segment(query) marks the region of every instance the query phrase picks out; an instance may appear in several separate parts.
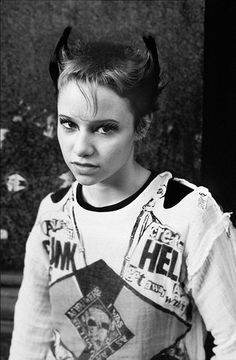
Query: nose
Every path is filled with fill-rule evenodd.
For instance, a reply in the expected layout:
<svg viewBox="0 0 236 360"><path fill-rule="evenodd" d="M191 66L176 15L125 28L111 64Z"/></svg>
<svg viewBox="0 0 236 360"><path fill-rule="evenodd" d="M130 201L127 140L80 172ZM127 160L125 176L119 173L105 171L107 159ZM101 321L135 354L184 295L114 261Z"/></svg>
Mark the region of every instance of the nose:
<svg viewBox="0 0 236 360"><path fill-rule="evenodd" d="M77 132L74 144L74 153L75 153L77 157L88 157L94 154L94 146L92 138L92 134L88 134L90 133L81 130Z"/></svg>

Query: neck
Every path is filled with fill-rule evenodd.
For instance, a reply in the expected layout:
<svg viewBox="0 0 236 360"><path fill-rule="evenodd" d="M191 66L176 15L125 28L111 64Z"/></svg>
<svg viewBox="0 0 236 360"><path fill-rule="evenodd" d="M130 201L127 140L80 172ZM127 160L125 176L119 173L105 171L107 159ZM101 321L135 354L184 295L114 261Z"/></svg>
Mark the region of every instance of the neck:
<svg viewBox="0 0 236 360"><path fill-rule="evenodd" d="M140 189L140 188L147 180L150 174L150 171L144 168L136 162L133 162L132 166L128 168L122 169L122 173L117 174L113 175L110 179L91 186L83 186L82 190L85 201L91 205L97 207L102 207L106 206L113 205L125 199L133 194Z"/></svg>

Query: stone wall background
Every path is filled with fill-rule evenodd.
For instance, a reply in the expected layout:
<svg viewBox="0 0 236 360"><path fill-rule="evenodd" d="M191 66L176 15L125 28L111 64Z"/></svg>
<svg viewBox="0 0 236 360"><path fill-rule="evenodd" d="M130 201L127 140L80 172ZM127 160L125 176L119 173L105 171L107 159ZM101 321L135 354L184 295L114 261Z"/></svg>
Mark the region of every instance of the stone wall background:
<svg viewBox="0 0 236 360"><path fill-rule="evenodd" d="M67 169L63 162L55 135L56 123L56 107L53 88L48 72L48 60L63 29L68 25L73 25L73 38L80 34L84 39L106 37L123 41L128 40L143 46L140 35L150 32L155 36L160 54L162 67L168 75L168 85L160 98L160 109L155 115L152 126L146 139L137 145L137 157L145 165L159 171L171 170L175 175L197 183L200 178L201 156L202 94L202 84L204 5L204 0L136 0L131 1L77 0L2 0L1 5L2 30L1 41L1 120L1 149L2 161L1 184L2 203L0 248L2 255L2 269L21 270L23 265L25 242L34 222L40 200L48 193L68 184L71 179Z"/></svg>

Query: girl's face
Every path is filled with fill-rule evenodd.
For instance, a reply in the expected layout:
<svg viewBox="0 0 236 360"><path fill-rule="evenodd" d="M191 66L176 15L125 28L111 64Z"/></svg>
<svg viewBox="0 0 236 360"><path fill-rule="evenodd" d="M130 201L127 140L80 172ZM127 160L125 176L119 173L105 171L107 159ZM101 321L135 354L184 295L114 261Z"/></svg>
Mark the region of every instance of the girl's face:
<svg viewBox="0 0 236 360"><path fill-rule="evenodd" d="M100 183L114 184L131 169L134 162L133 156L135 135L134 124L134 117L129 107L128 101L120 97L110 89L99 85L96 92L97 100L97 112L94 111L91 95L85 83L82 82L78 83L89 98L89 103L85 98L78 86L73 80L63 86L59 92L58 103L58 139L65 162L77 180L83 185L92 185Z"/></svg>

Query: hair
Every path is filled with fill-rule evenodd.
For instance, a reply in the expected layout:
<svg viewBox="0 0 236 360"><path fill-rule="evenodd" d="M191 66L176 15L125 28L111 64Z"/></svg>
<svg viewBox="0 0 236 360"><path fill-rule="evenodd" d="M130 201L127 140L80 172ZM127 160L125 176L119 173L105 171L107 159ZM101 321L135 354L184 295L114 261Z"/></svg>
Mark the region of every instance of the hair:
<svg viewBox="0 0 236 360"><path fill-rule="evenodd" d="M136 131L143 126L143 117L157 110L158 106L157 100L160 93L164 86L160 78L160 68L157 49L155 41L152 36L142 36L147 49L143 51L129 45L107 41L93 41L85 43L81 40L69 48L67 42L72 27L66 27L58 42L50 62L49 69L57 94L64 85L71 81L75 81L88 102L88 97L78 82L83 82L87 84L93 99L93 103L96 112L97 105L96 102L96 90L97 86L104 86L111 89L121 97L127 99L135 119L135 127Z"/></svg>

